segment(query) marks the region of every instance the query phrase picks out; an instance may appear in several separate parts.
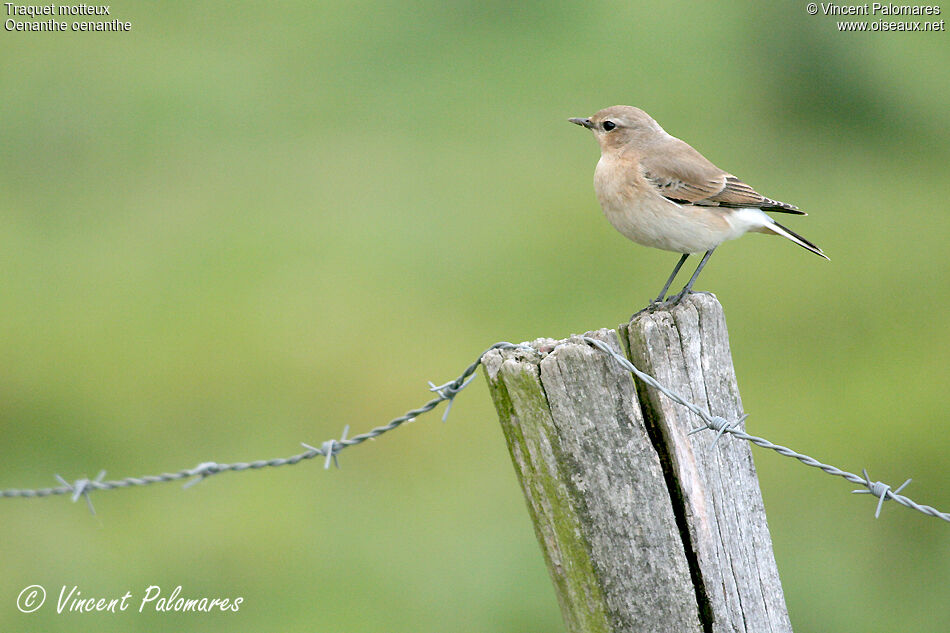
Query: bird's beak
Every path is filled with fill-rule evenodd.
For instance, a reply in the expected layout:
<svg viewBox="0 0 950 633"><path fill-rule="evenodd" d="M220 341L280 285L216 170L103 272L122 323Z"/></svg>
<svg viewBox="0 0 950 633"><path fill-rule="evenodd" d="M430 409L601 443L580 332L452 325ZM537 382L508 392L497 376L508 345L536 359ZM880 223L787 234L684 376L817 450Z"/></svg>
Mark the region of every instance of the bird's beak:
<svg viewBox="0 0 950 633"><path fill-rule="evenodd" d="M589 118L569 118L568 120L571 122L589 129L592 129L593 125Z"/></svg>

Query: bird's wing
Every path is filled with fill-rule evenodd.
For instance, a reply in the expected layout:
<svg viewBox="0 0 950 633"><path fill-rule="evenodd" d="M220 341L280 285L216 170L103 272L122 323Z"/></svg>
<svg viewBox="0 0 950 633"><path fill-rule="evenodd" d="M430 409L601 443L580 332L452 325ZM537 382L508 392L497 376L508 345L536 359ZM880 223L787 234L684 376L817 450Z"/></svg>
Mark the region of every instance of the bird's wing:
<svg viewBox="0 0 950 633"><path fill-rule="evenodd" d="M765 210L805 215L794 206L765 197L731 174L721 170L686 143L674 137L668 137L650 149L640 161L640 166L644 176L662 196L677 202L705 206L715 206L735 208L744 207L753 207Z"/></svg>

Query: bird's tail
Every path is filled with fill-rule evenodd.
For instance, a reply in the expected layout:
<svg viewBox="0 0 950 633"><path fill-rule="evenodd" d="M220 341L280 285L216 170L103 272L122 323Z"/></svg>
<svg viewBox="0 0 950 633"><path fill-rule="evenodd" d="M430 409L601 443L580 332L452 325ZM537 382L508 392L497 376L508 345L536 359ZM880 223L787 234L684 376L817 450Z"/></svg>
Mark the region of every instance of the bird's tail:
<svg viewBox="0 0 950 633"><path fill-rule="evenodd" d="M784 237L788 239L813 253L822 257L830 261L830 260L817 245L780 224L772 219L771 223L767 224L764 228L773 233Z"/></svg>

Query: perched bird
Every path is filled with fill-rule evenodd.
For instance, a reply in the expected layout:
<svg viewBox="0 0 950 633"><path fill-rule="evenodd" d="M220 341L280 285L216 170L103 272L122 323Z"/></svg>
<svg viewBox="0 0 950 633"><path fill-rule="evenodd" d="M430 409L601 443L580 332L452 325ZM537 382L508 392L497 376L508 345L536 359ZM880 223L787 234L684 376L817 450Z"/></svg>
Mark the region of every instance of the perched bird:
<svg viewBox="0 0 950 633"><path fill-rule="evenodd" d="M675 303L689 293L696 279L715 249L724 241L737 238L750 231L782 236L824 258L829 259L816 245L773 220L765 211L804 215L797 207L765 197L731 174L718 168L687 143L669 134L643 110L629 106L613 106L600 111L589 118L572 118L568 120L592 131L601 148L601 156L595 169L594 186L600 204L608 220L624 236L642 245L680 253L681 257L655 302L662 302L672 282L690 254L705 253L695 272L681 292L668 299Z"/></svg>

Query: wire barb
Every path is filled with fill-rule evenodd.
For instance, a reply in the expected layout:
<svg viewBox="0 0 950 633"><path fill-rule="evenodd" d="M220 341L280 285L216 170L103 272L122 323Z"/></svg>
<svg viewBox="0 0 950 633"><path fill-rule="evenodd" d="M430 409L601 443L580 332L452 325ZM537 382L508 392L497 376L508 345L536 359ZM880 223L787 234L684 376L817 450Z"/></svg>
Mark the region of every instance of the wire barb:
<svg viewBox="0 0 950 633"><path fill-rule="evenodd" d="M442 385L437 386L431 381L428 382L430 392L435 392L440 396L442 400L448 400L448 404L442 416L442 422L445 423L455 399L458 393L474 380L475 376L473 373L468 379L463 382L459 383L458 379L446 383Z"/></svg>
<svg viewBox="0 0 950 633"><path fill-rule="evenodd" d="M72 483L68 482L58 474L54 475L67 489L73 493L71 498L74 503L77 502L80 497L84 497L87 503L88 508L92 515L96 515L95 510L89 495L90 489L98 488L102 485L102 481L105 476L106 471L102 469L95 479L81 478ZM107 486L102 489L109 489Z"/></svg>
<svg viewBox="0 0 950 633"><path fill-rule="evenodd" d="M336 455L345 447L346 436L349 430L349 425L346 425L342 432L340 441L333 439L325 441L322 446L322 452L326 457L324 469L329 469L331 460L336 468L339 469L339 463Z"/></svg>
<svg viewBox="0 0 950 633"><path fill-rule="evenodd" d="M712 430L717 431L716 437L712 444L707 447L707 450L717 447L720 440L725 433L735 431L751 414L745 413L737 420L731 422L720 416L711 416L709 420L705 420L705 425L695 428L688 432L687 435L691 435L706 430Z"/></svg>
<svg viewBox="0 0 950 633"><path fill-rule="evenodd" d="M186 489L204 481L207 477L221 472L220 465L215 462L202 462L189 472L189 476L198 477L185 483L182 487Z"/></svg>
<svg viewBox="0 0 950 633"><path fill-rule="evenodd" d="M879 518L883 504L886 499L896 497L907 485L911 483L912 479L908 479L895 490L891 491L890 486L880 481L876 481L872 482L866 469L862 469L862 473L864 479L863 483L867 489L862 489L852 490L852 493L859 494L870 494L878 498L878 502L875 513L875 518Z"/></svg>

